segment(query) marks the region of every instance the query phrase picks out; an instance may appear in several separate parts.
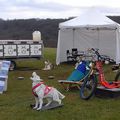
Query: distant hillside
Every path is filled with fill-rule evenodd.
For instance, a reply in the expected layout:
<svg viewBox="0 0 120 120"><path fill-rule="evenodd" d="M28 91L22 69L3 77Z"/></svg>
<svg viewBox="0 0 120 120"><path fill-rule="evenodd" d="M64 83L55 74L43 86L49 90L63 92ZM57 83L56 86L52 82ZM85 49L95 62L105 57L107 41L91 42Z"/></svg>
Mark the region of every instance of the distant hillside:
<svg viewBox="0 0 120 120"><path fill-rule="evenodd" d="M116 22L120 24L120 16L108 16L109 18Z"/></svg>
<svg viewBox="0 0 120 120"><path fill-rule="evenodd" d="M58 27L59 23L66 21L66 19L30 19L24 20L26 19L14 20L5 20L7 21L0 19L0 40L11 39L18 39L16 40L23 39L32 39L32 35L33 31L37 30L41 32L41 36L43 41L44 41L44 45L48 47L56 47L57 43L58 35Z"/></svg>
<svg viewBox="0 0 120 120"><path fill-rule="evenodd" d="M36 31L37 30L41 32L41 35L42 39L44 42L45 47L55 47L57 46L58 32L59 27L58 29L59 22L60 23L66 21L72 18L74 17L72 17L68 19L22 19L8 20L4 20L0 19L0 40L11 39L18 39L16 40L23 39L32 39L32 35L33 31ZM108 16L108 17L117 22L120 23L120 16Z"/></svg>

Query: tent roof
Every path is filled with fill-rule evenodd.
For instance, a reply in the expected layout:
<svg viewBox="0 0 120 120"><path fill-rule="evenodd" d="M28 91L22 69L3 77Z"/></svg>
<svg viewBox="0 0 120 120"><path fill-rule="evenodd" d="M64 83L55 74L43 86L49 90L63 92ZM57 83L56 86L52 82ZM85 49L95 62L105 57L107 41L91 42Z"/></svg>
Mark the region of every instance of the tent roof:
<svg viewBox="0 0 120 120"><path fill-rule="evenodd" d="M83 14L82 14L78 17L72 19L65 22L63 22L59 24L59 28L75 28L79 27L77 28L82 27L104 27L102 26L109 28L107 27L112 28L113 28L113 25L116 29L116 25L117 23L113 21L98 11L96 10L91 9L89 10Z"/></svg>

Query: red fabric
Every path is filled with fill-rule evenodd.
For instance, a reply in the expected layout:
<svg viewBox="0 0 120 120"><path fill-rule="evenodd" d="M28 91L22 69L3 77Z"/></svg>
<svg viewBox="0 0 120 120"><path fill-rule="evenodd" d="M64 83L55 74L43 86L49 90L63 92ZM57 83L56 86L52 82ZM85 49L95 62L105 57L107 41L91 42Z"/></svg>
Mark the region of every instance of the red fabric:
<svg viewBox="0 0 120 120"><path fill-rule="evenodd" d="M41 82L39 83L32 88L32 92L34 96L38 97L36 93L33 91L42 84L44 84L44 82ZM44 97L46 95L51 91L52 87L50 87L46 86L44 92Z"/></svg>
<svg viewBox="0 0 120 120"><path fill-rule="evenodd" d="M44 91L44 95L46 95L51 91L52 87L49 87L47 85Z"/></svg>

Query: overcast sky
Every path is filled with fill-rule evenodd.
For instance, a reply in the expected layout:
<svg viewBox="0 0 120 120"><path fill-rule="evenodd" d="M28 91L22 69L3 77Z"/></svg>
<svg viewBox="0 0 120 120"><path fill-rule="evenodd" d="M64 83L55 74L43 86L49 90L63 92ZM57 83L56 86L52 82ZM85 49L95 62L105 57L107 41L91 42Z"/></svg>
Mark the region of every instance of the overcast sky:
<svg viewBox="0 0 120 120"><path fill-rule="evenodd" d="M0 0L0 18L5 19L19 19L36 18L66 18L76 16L78 16L89 7L96 7L101 9L102 7L103 11L120 13L120 8L119 10L120 4L120 0Z"/></svg>

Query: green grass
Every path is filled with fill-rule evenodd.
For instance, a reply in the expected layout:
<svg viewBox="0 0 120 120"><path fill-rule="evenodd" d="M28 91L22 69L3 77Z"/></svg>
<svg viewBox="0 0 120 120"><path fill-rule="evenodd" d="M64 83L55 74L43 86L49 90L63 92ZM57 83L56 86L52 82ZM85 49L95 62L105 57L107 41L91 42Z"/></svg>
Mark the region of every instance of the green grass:
<svg viewBox="0 0 120 120"><path fill-rule="evenodd" d="M87 101L81 100L79 96L79 91L77 90L66 92L62 87L57 81L57 80L62 79L66 79L70 74L74 68L74 66L73 65L63 64L56 66L53 70L49 71L43 71L42 69L44 66L44 60L48 58L51 62L55 64L55 61L56 49L48 48L44 50L44 59L42 60L33 60L21 61L17 61L18 67L19 68L25 67L29 67L31 69L27 71L20 70L10 71L9 74L8 87L8 91L3 94L0 95L0 120L119 120L120 118L120 99L102 99L94 97L91 99ZM59 90L66 96L64 100L63 99L64 106L60 108L46 111L37 111L33 110L30 108L30 104L34 103L34 98L31 92L31 87L32 81L29 79L33 71L36 71L41 77L45 82L48 85L56 87ZM107 65L104 68L105 74L107 79L110 80L114 79L114 77L115 73L112 72L110 67L111 66ZM54 75L56 77L53 79L48 79L49 74L50 75ZM18 76L22 76L26 79L22 80L17 80Z"/></svg>

